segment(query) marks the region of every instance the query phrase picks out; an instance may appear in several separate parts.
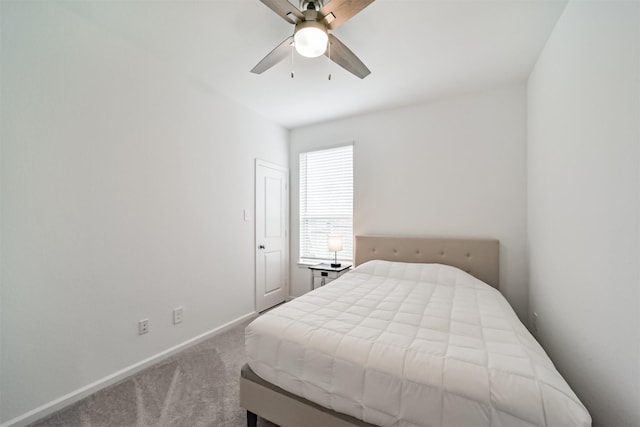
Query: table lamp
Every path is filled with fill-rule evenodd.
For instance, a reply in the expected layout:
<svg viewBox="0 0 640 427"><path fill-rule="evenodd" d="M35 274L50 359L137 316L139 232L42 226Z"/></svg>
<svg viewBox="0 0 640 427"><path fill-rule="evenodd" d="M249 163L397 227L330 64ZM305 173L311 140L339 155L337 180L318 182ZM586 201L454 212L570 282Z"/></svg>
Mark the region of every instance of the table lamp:
<svg viewBox="0 0 640 427"><path fill-rule="evenodd" d="M335 256L335 262L330 264L332 268L337 268L341 267L341 264L337 262L337 252L343 250L343 239L342 235L328 235L328 248L330 252L334 252Z"/></svg>

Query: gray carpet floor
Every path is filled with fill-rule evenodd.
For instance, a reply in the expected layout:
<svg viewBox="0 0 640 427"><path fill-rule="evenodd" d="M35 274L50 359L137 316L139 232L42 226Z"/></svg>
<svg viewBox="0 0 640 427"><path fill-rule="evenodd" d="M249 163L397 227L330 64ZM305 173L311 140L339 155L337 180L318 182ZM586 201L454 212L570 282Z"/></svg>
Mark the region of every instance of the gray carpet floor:
<svg viewBox="0 0 640 427"><path fill-rule="evenodd" d="M241 366L245 363L244 340L244 330L249 320L221 334L212 337L117 383L93 394L29 426L34 427L160 427L168 426L203 427L237 427L246 426L246 411L239 406L239 378ZM276 427L271 423L259 418L258 425L262 427Z"/></svg>

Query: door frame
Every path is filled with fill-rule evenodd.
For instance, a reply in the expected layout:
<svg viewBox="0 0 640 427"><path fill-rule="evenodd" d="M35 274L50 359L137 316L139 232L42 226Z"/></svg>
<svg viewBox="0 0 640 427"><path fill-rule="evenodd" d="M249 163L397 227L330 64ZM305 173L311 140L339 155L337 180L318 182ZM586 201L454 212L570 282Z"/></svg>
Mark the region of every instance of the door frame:
<svg viewBox="0 0 640 427"><path fill-rule="evenodd" d="M290 271L290 183L290 168L256 158L254 169L254 311L258 313L257 301L258 285L258 274L257 270L258 264L258 258L260 251L258 247L257 233L258 209L257 203L258 177L258 171L259 167L265 167L275 169L285 173L285 242L284 249L285 255L286 285L285 283L286 292L285 301L289 301L291 289L290 280L291 276Z"/></svg>

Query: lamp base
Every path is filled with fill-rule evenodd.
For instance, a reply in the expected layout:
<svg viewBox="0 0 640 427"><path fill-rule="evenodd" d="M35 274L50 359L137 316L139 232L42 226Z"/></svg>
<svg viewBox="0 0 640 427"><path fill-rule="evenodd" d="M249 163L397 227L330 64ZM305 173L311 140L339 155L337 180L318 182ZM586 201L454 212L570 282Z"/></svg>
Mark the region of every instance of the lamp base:
<svg viewBox="0 0 640 427"><path fill-rule="evenodd" d="M337 268L341 267L341 263L332 263L329 265L333 268Z"/></svg>

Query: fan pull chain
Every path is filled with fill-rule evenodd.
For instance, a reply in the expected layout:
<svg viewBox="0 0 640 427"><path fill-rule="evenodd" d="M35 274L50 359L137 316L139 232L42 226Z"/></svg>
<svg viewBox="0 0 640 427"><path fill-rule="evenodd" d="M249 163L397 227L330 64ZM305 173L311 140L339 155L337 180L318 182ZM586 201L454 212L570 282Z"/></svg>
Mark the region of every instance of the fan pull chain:
<svg viewBox="0 0 640 427"><path fill-rule="evenodd" d="M295 48L293 41L291 44L291 77L293 80L294 76L294 55L295 57L294 46Z"/></svg>
<svg viewBox="0 0 640 427"><path fill-rule="evenodd" d="M331 41L329 41L328 44L328 80L330 81L332 76L331 73Z"/></svg>

